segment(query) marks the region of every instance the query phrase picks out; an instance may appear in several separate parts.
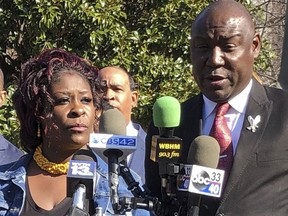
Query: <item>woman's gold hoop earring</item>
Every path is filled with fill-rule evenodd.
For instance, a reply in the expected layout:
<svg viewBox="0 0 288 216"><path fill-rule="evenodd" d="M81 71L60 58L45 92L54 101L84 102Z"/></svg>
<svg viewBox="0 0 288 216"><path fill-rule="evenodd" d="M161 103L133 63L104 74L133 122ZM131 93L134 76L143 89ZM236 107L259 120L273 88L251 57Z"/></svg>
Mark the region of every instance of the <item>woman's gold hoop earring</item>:
<svg viewBox="0 0 288 216"><path fill-rule="evenodd" d="M41 133L40 124L39 122L37 125L37 137L40 138L41 137Z"/></svg>

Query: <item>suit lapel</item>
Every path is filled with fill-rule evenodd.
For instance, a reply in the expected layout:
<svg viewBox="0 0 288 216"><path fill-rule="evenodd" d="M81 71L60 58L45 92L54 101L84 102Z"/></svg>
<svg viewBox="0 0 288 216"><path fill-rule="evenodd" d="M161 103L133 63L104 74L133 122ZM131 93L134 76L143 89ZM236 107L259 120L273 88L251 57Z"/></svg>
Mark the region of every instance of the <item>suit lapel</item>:
<svg viewBox="0 0 288 216"><path fill-rule="evenodd" d="M256 147L257 147L265 130L272 108L272 103L268 99L263 86L257 82L253 80L253 84L248 102L243 125L236 151L234 159L233 166L231 171L230 176L223 194L221 203L225 201L229 195L231 191L237 184L241 176L244 172L247 167L248 163L252 160L255 154ZM259 114L261 118L260 124L259 122L255 132L247 129L251 125L248 120L249 115L254 118Z"/></svg>
<svg viewBox="0 0 288 216"><path fill-rule="evenodd" d="M202 119L202 111L203 99L202 94L200 94L188 100L182 104L181 117L181 122L180 127L176 128L176 130L175 134L183 139L181 158L179 162L183 163L187 163L187 159L190 146L192 142L197 136L201 135Z"/></svg>

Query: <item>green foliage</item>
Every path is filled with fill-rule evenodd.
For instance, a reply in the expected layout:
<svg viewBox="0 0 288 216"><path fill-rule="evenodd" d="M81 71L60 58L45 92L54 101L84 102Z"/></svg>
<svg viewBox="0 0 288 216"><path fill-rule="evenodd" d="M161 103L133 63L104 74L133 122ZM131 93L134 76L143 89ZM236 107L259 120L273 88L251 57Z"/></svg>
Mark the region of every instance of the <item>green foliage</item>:
<svg viewBox="0 0 288 216"><path fill-rule="evenodd" d="M5 102L1 108L0 109L0 133L7 139L12 143L18 146L19 147L20 146L19 139L19 123L17 119L16 118L16 114L13 108L11 97L14 91L14 88L10 85L7 90L8 96Z"/></svg>
<svg viewBox="0 0 288 216"><path fill-rule="evenodd" d="M20 64L30 57L39 53L42 49L54 47L65 48L89 59L100 68L109 65L120 65L128 69L133 75L140 86L140 98L138 106L133 115L134 119L146 127L152 117L152 106L156 98L165 95L171 95L182 101L199 91L191 78L191 67L189 63L189 38L191 22L200 8L190 0L154 1L134 0L130 1L116 0L103 0L99 1L85 0L38 0L34 1L14 0L14 1L1 1L0 27L4 30L0 41L3 58L2 62L10 62L6 65L6 71L11 74L19 73ZM6 54L11 50L15 53L13 58ZM206 1L201 1L200 6Z"/></svg>
<svg viewBox="0 0 288 216"><path fill-rule="evenodd" d="M242 2L247 6L254 19L256 30L261 36L262 41L261 42L262 47L261 52L259 56L256 60L255 67L255 71L256 71L260 74L264 74L270 76L275 76L275 74L271 74L271 73L275 73L273 65L275 64L275 60L277 59L277 54L275 50L274 51L271 42L265 36L265 28L267 32L271 24L267 23L267 5L264 3L258 3L261 5L253 5L252 1L250 0L246 0Z"/></svg>
<svg viewBox="0 0 288 216"><path fill-rule="evenodd" d="M140 85L140 98L137 109L133 113L134 120L146 127L151 119L152 113L152 106L157 98L164 95L174 96L182 102L199 91L191 76L192 70L189 60L189 47L190 27L195 16L212 0L148 0L52 0L14 0L8 1L0 0L0 26L1 30L0 45L0 63L5 73L6 77L10 78L12 74L18 76L21 64L30 57L38 54L42 49L54 47L63 48L89 59L99 68L109 65L121 65L130 71ZM15 137L17 126L10 100L8 102L9 106L3 108L1 115L6 110L9 118L14 119L13 123L0 122L4 124L1 129L2 133L10 134L11 139ZM266 64L262 62L269 56L269 52L265 52L260 66L265 68ZM13 127L8 130L9 123Z"/></svg>

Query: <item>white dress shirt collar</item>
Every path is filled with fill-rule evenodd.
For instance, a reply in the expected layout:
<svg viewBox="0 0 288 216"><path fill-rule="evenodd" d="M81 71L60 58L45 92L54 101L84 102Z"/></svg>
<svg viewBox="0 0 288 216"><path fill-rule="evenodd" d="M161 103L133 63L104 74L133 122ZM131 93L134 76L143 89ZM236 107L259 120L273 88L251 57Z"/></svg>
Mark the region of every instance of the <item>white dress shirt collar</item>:
<svg viewBox="0 0 288 216"><path fill-rule="evenodd" d="M243 113L245 112L248 101L249 96L252 86L252 78L244 90L230 100L228 102L233 109L237 112L239 113ZM212 113L214 109L217 104L209 99L204 95L203 94L204 106L203 115L203 119L205 119ZM241 104L240 102L241 100Z"/></svg>
<svg viewBox="0 0 288 216"><path fill-rule="evenodd" d="M126 127L126 135L129 136L137 136L138 134L138 128L136 128L134 124L133 124L131 120Z"/></svg>

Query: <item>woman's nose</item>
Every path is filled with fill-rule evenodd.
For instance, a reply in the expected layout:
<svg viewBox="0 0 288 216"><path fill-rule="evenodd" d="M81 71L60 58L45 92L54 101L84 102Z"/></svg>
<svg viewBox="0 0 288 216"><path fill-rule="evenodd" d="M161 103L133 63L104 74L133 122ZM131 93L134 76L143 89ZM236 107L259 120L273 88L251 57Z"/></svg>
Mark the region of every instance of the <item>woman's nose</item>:
<svg viewBox="0 0 288 216"><path fill-rule="evenodd" d="M73 106L71 112L73 116L80 116L84 114L85 112L85 110L82 103L78 102L75 102Z"/></svg>

